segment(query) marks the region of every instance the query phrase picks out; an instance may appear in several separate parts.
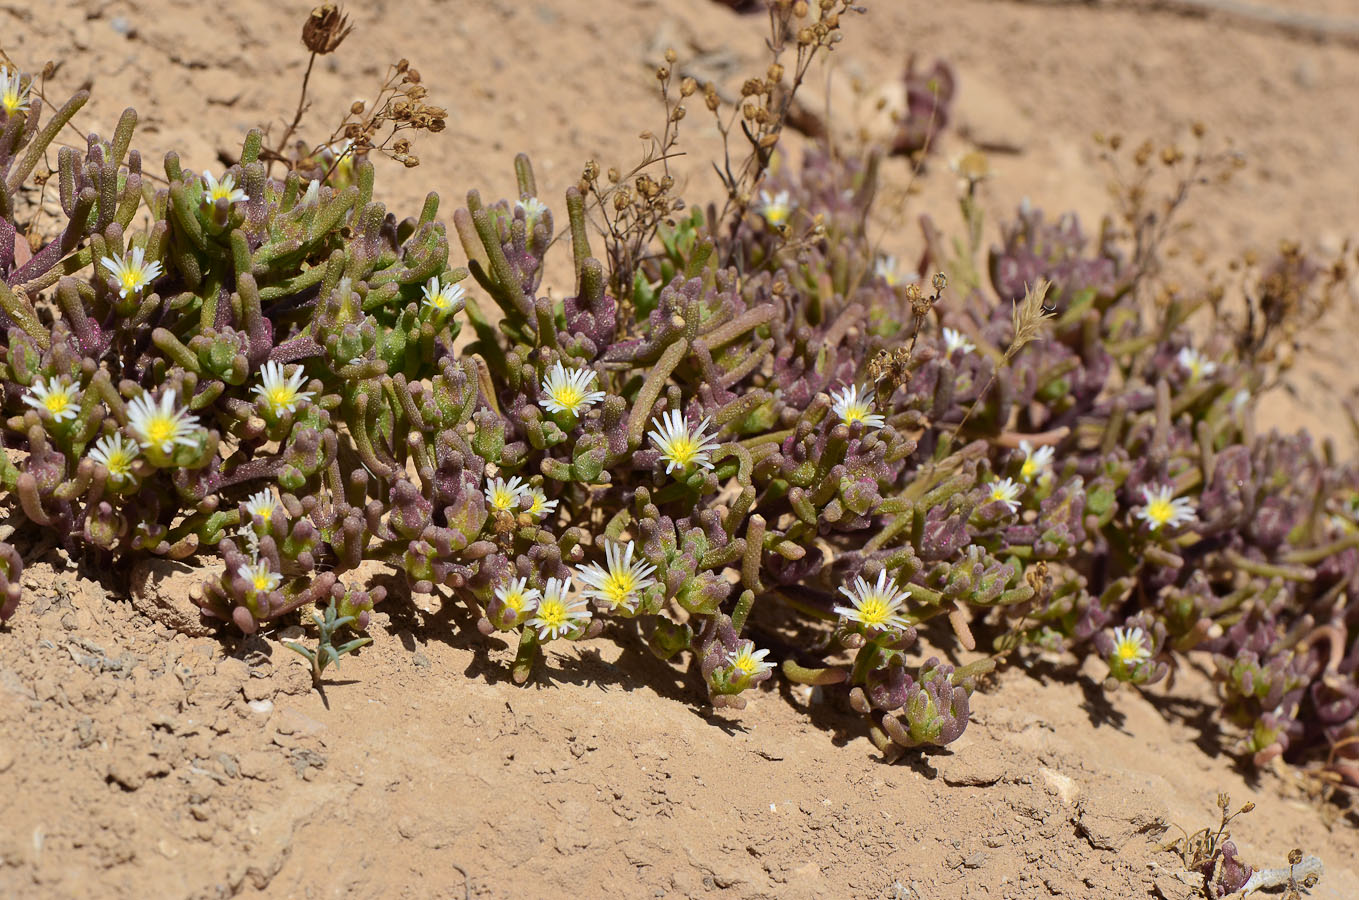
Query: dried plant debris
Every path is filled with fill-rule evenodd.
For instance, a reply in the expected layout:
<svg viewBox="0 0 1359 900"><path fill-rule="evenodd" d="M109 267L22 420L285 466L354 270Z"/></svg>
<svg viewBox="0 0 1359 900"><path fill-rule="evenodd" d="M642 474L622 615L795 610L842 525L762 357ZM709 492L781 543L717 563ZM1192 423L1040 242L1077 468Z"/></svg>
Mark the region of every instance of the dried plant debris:
<svg viewBox="0 0 1359 900"><path fill-rule="evenodd" d="M1316 856L1305 856L1301 849L1292 849L1287 855L1287 865L1268 869L1256 869L1241 858L1229 832L1229 825L1236 817L1252 812L1256 804L1248 802L1234 812L1229 812L1231 804L1229 795L1218 793L1220 820L1217 828L1206 827L1192 834L1183 831L1181 836L1163 848L1178 855L1185 870L1201 879L1201 895L1211 900L1239 900L1263 891L1279 893L1288 900L1299 900L1304 892L1316 886L1324 873L1324 865Z"/></svg>

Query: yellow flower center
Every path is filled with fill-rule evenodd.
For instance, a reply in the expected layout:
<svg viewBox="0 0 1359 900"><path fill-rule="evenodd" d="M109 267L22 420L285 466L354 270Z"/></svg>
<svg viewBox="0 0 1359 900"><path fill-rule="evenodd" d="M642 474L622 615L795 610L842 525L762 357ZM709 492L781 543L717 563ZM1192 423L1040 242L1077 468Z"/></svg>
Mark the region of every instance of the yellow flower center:
<svg viewBox="0 0 1359 900"><path fill-rule="evenodd" d="M1146 517L1160 525L1164 525L1173 519L1176 513L1173 503L1168 499L1158 499L1149 502L1146 508Z"/></svg>
<svg viewBox="0 0 1359 900"><path fill-rule="evenodd" d="M732 662L735 669L747 675L753 674L757 668L757 664L748 650L743 652Z"/></svg>
<svg viewBox="0 0 1359 900"><path fill-rule="evenodd" d="M124 477L129 473L133 457L125 451L121 450L117 450L109 454L106 464L106 467L112 477Z"/></svg>
<svg viewBox="0 0 1359 900"><path fill-rule="evenodd" d="M143 279L141 269L129 267L122 272L120 279L122 288L128 291L135 291L139 289Z"/></svg>
<svg viewBox="0 0 1359 900"><path fill-rule="evenodd" d="M20 102L19 92L12 88L4 91L3 98L0 100L8 113L12 114L19 108Z"/></svg>
<svg viewBox="0 0 1359 900"><path fill-rule="evenodd" d="M64 412L71 404L71 399L68 393L61 391L56 391L48 394L43 401L46 408L54 415Z"/></svg>
<svg viewBox="0 0 1359 900"><path fill-rule="evenodd" d="M543 624L549 628L556 629L563 627L567 622L567 612L565 604L558 600L549 600L541 603L538 609L538 617Z"/></svg>
<svg viewBox="0 0 1359 900"><path fill-rule="evenodd" d="M580 405L584 398L582 393L572 384L565 384L554 391L553 396L553 400L568 410L573 411Z"/></svg>
<svg viewBox="0 0 1359 900"><path fill-rule="evenodd" d="M447 296L441 292L432 296L429 301L431 306L436 309L445 310L449 308L449 302Z"/></svg>
<svg viewBox="0 0 1359 900"><path fill-rule="evenodd" d="M515 592L506 595L503 601L508 608L516 613L522 612L524 601L523 593Z"/></svg>
<svg viewBox="0 0 1359 900"><path fill-rule="evenodd" d="M254 590L258 592L266 592L272 589L272 578L271 573L258 573L253 576L252 582Z"/></svg>
<svg viewBox="0 0 1359 900"><path fill-rule="evenodd" d="M867 597L859 607L859 619L864 624L872 626L884 624L892 614L891 608L881 597Z"/></svg>
<svg viewBox="0 0 1359 900"><path fill-rule="evenodd" d="M1131 662L1139 659L1145 654L1141 643L1137 640L1133 638L1126 638L1122 641L1118 642L1115 648L1116 655L1124 662Z"/></svg>
<svg viewBox="0 0 1359 900"><path fill-rule="evenodd" d="M763 209L763 215L768 223L776 227L784 224L790 216L790 210L788 206L781 204L771 204Z"/></svg>
<svg viewBox="0 0 1359 900"><path fill-rule="evenodd" d="M162 415L150 419L145 426L146 437L149 443L158 446L170 441L174 438L177 429L174 420L169 417Z"/></svg>
<svg viewBox="0 0 1359 900"><path fill-rule="evenodd" d="M857 422L864 422L867 414L867 407L863 404L853 404L845 407L843 414L843 420L846 425L851 425Z"/></svg>
<svg viewBox="0 0 1359 900"><path fill-rule="evenodd" d="M511 509L516 505L517 495L505 487L500 487L493 490L492 503L493 507L498 510L507 511Z"/></svg>
<svg viewBox="0 0 1359 900"><path fill-rule="evenodd" d="M686 466L695 459L699 451L699 443L686 434L673 439L668 448L668 455L672 461L681 466Z"/></svg>
<svg viewBox="0 0 1359 900"><path fill-rule="evenodd" d="M629 571L611 572L601 589L607 596L611 604L618 605L626 601L629 596L637 589L637 579L633 572Z"/></svg>
<svg viewBox="0 0 1359 900"><path fill-rule="evenodd" d="M998 488L993 489L990 499L993 501L1007 501L1012 500L1004 489L998 487Z"/></svg>
<svg viewBox="0 0 1359 900"><path fill-rule="evenodd" d="M1028 480L1032 479L1038 472L1038 464L1031 459L1026 459L1022 465L1021 470L1021 477Z"/></svg>
<svg viewBox="0 0 1359 900"><path fill-rule="evenodd" d="M296 392L289 386L285 384L270 389L267 393L268 402L276 411L284 408L295 401L296 397Z"/></svg>

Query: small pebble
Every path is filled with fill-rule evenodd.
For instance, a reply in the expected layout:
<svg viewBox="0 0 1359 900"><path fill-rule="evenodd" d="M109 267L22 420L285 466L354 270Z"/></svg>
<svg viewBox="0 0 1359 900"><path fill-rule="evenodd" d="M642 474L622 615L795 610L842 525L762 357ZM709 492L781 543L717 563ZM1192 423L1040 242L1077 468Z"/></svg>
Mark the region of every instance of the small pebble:
<svg viewBox="0 0 1359 900"><path fill-rule="evenodd" d="M273 711L274 705L271 699L263 699L253 700L248 702L249 707L255 712L266 715Z"/></svg>

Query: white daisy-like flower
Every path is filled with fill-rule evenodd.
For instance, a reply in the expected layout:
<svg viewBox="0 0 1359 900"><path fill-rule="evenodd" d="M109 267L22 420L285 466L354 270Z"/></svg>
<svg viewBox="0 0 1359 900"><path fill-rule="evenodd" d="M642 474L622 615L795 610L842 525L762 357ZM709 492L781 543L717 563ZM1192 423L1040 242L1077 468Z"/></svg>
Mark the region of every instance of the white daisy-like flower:
<svg viewBox="0 0 1359 900"><path fill-rule="evenodd" d="M152 400L149 393L144 393L130 402L127 407L129 426L143 449L157 448L164 453L170 453L176 444L192 447L197 444L196 433L199 428L196 418L185 409L176 408L175 389L166 390L159 402Z"/></svg>
<svg viewBox="0 0 1359 900"><path fill-rule="evenodd" d="M751 678L771 670L774 666L764 658L771 652L767 649L756 650L753 641L745 640L738 645L739 649L732 657L729 664L734 674L738 674L744 678Z"/></svg>
<svg viewBox="0 0 1359 900"><path fill-rule="evenodd" d="M100 262L118 281L120 297L126 299L130 295L137 295L163 272L161 263L157 261L146 262L144 247L133 247L129 253L115 257L103 257Z"/></svg>
<svg viewBox="0 0 1359 900"><path fill-rule="evenodd" d="M272 491L266 488L248 497L245 502L247 514L251 516L260 516L267 524L276 509L282 508L278 499Z"/></svg>
<svg viewBox="0 0 1359 900"><path fill-rule="evenodd" d="M353 140L345 139L323 147L321 154L322 159L326 164L335 166L335 171L340 177L348 179L352 177L357 154L353 149Z"/></svg>
<svg viewBox="0 0 1359 900"><path fill-rule="evenodd" d="M214 205L219 199L224 199L230 204L248 200L247 194L240 188L236 187L233 175L229 173L225 174L220 181L209 171L202 172L204 185L203 202L209 205Z"/></svg>
<svg viewBox="0 0 1359 900"><path fill-rule="evenodd" d="M579 415L592 404L602 401L606 396L605 391L592 389L597 376L593 370L581 368L566 369L558 360L543 378L540 386L542 395L538 401L540 406L552 413L564 412L573 415Z"/></svg>
<svg viewBox="0 0 1359 900"><path fill-rule="evenodd" d="M633 560L635 545L631 540L624 543L610 541L606 546L607 570L595 562L578 568L576 574L580 581L589 587L584 592L585 596L599 600L613 609L621 608L630 613L634 612L643 592L657 582L651 577L656 571L654 566L642 560Z"/></svg>
<svg viewBox="0 0 1359 900"><path fill-rule="evenodd" d="M298 366L290 376L285 377L283 365L276 361L267 361L260 372L261 383L253 387L252 391L263 403L270 414L276 417L288 413L295 413L300 404L311 400L314 393L300 390L305 382L305 374L302 367Z"/></svg>
<svg viewBox="0 0 1359 900"><path fill-rule="evenodd" d="M45 385L41 379L36 380L22 399L24 403L36 409L49 413L54 421L59 422L73 420L78 414L78 387L59 377L51 377Z"/></svg>
<svg viewBox="0 0 1359 900"><path fill-rule="evenodd" d="M542 519L555 511L558 505L558 500L549 500L541 488L531 487L526 490L532 499L532 503L526 511L531 516L537 519Z"/></svg>
<svg viewBox="0 0 1359 900"><path fill-rule="evenodd" d="M534 610L541 596L541 592L535 588L527 588L527 578L510 579L507 584L496 588L494 592L495 597L501 601L506 609L512 611L517 618L522 616Z"/></svg>
<svg viewBox="0 0 1359 900"><path fill-rule="evenodd" d="M768 224L777 228L788 222L793 210L788 190L782 190L772 195L763 189L760 193L760 202L759 212Z"/></svg>
<svg viewBox="0 0 1359 900"><path fill-rule="evenodd" d="M438 313L454 312L463 308L465 302L466 290L459 284L442 282L438 276L430 278L422 289L424 306Z"/></svg>
<svg viewBox="0 0 1359 900"><path fill-rule="evenodd" d="M540 640L545 641L577 633L589 623L591 614L587 601L583 598L572 598L568 596L571 581L548 578L541 597L536 604L533 617L526 622L528 626L536 629Z"/></svg>
<svg viewBox="0 0 1359 900"><path fill-rule="evenodd" d="M1190 347L1186 347L1181 349L1176 359L1179 365L1189 374L1191 383L1203 377L1213 375L1217 369L1217 365L1209 360L1197 351Z"/></svg>
<svg viewBox="0 0 1359 900"><path fill-rule="evenodd" d="M1135 627L1127 629L1118 626L1114 631L1114 641L1113 656L1126 665L1135 665L1150 659L1151 654L1145 634L1141 628Z"/></svg>
<svg viewBox="0 0 1359 900"><path fill-rule="evenodd" d="M504 512L517 512L520 507L520 498L523 494L528 493L528 489L520 476L514 476L507 482L502 478L495 478L488 483L484 490L484 494L487 502L493 510Z"/></svg>
<svg viewBox="0 0 1359 900"><path fill-rule="evenodd" d="M257 559L249 564L243 564L238 568L237 572L248 584L252 592L256 594L269 592L277 589L281 582L282 575L271 570L267 561Z"/></svg>
<svg viewBox="0 0 1359 900"><path fill-rule="evenodd" d="M874 274L882 279L890 287L894 287L900 284L903 280L898 270L898 262L895 256L887 255L877 260L874 265Z"/></svg>
<svg viewBox="0 0 1359 900"><path fill-rule="evenodd" d="M29 86L22 83L22 73L17 69L12 72L5 66L0 66L0 105L4 110L7 116L12 116L18 112L25 111L29 108Z"/></svg>
<svg viewBox="0 0 1359 900"><path fill-rule="evenodd" d="M104 466L113 482L119 484L131 481L133 477L131 470L132 466L139 454L139 446L118 433L101 437L90 451L89 456L93 461Z"/></svg>
<svg viewBox="0 0 1359 900"><path fill-rule="evenodd" d="M1169 485L1164 485L1154 488L1144 485L1141 489L1144 505L1135 509L1134 515L1146 523L1152 532L1163 526L1177 527L1194 519L1196 512L1196 506L1189 498L1173 498L1173 488Z"/></svg>
<svg viewBox="0 0 1359 900"><path fill-rule="evenodd" d="M1022 486L1009 477L991 483L990 492L986 502L1002 502L1011 513L1016 512L1019 507L1018 497L1022 491Z"/></svg>
<svg viewBox="0 0 1359 900"><path fill-rule="evenodd" d="M838 416L845 425L852 425L856 422L862 422L866 428L881 428L885 423L884 416L872 412L873 406L869 393L865 390L863 396L859 395L857 386L852 384L832 394L832 412Z"/></svg>
<svg viewBox="0 0 1359 900"><path fill-rule="evenodd" d="M663 414L660 420L652 419L653 430L647 434L667 464L666 473L670 474L677 469L686 470L693 464L707 469L715 468L708 456L709 452L717 447L717 442L704 432L711 419L705 417L696 428L690 428L682 412L678 410L672 410Z"/></svg>
<svg viewBox="0 0 1359 900"><path fill-rule="evenodd" d="M1021 440L1018 447L1024 455L1024 460L1020 469L1020 478L1027 482L1032 482L1046 474L1051 465L1055 452L1053 446L1047 445L1035 448L1026 440Z"/></svg>
<svg viewBox="0 0 1359 900"><path fill-rule="evenodd" d="M908 590L903 590L883 569L875 584L870 584L861 576L857 576L852 586L841 586L839 591L851 601L852 606L835 606L833 612L873 630L904 630L908 625L902 614L903 603L910 596Z"/></svg>
<svg viewBox="0 0 1359 900"><path fill-rule="evenodd" d="M516 208L523 210L526 222L530 228L548 211L547 206L535 197L526 197L516 202Z"/></svg>
<svg viewBox="0 0 1359 900"><path fill-rule="evenodd" d="M960 331L950 328L943 328L942 333L945 343L946 354L950 355L957 351L967 353L975 350L975 345Z"/></svg>

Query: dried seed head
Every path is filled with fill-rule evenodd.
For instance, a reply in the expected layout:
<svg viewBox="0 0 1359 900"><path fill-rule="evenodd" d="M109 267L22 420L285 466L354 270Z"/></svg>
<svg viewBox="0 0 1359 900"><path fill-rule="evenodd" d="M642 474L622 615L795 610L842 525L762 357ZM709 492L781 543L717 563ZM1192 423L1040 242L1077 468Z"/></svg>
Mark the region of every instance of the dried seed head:
<svg viewBox="0 0 1359 900"><path fill-rule="evenodd" d="M347 17L335 3L326 3L313 9L303 27L302 38L304 44L312 53L325 55L335 51L352 30L353 26L348 24Z"/></svg>
<svg viewBox="0 0 1359 900"><path fill-rule="evenodd" d="M932 279L932 286L936 292L942 292L947 286L947 276L942 272L937 272Z"/></svg>
<svg viewBox="0 0 1359 900"><path fill-rule="evenodd" d="M677 61L677 52L672 48L668 48L664 54L666 62L672 65Z"/></svg>
<svg viewBox="0 0 1359 900"><path fill-rule="evenodd" d="M1298 865L1303 860L1303 853L1300 848L1291 849L1288 855L1288 860L1290 865Z"/></svg>
<svg viewBox="0 0 1359 900"><path fill-rule="evenodd" d="M681 83L680 91L682 97L687 97L693 95L697 89L697 82L692 76L686 76Z"/></svg>
<svg viewBox="0 0 1359 900"><path fill-rule="evenodd" d="M989 161L985 154L979 151L971 151L959 157L953 167L959 176L969 182L974 184L990 177L992 173L990 168Z"/></svg>
<svg viewBox="0 0 1359 900"><path fill-rule="evenodd" d="M922 318L928 315L932 306L933 298L929 298L925 297L917 285L910 285L916 289L913 291L908 290L908 297L911 303L913 313L918 318Z"/></svg>
<svg viewBox="0 0 1359 900"><path fill-rule="evenodd" d="M1023 347L1040 336L1043 323L1053 314L1044 305L1051 284L1044 279L1039 279L1036 284L1029 288L1024 298L1012 306L1012 319L1014 334L1010 345L1005 354L1006 361L1012 359Z"/></svg>
<svg viewBox="0 0 1359 900"><path fill-rule="evenodd" d="M793 13L796 18L805 18L809 12L809 7L806 0L797 0L793 5Z"/></svg>
<svg viewBox="0 0 1359 900"><path fill-rule="evenodd" d="M1154 147L1149 139L1139 146L1134 156L1135 163L1139 166L1146 166L1154 151Z"/></svg>
<svg viewBox="0 0 1359 900"><path fill-rule="evenodd" d="M361 115L365 109L365 103L361 100L355 100L351 105L350 112L354 115Z"/></svg>

